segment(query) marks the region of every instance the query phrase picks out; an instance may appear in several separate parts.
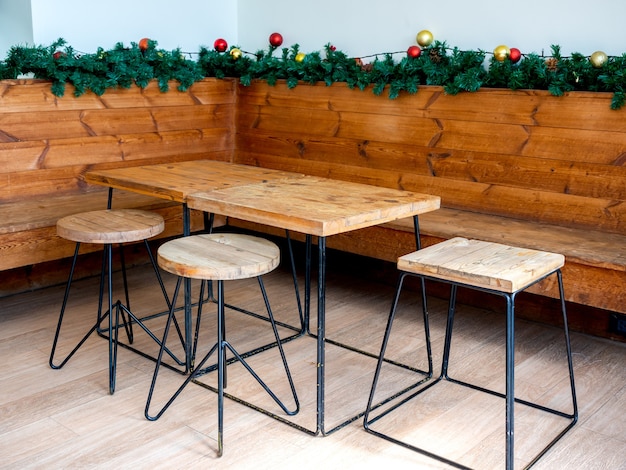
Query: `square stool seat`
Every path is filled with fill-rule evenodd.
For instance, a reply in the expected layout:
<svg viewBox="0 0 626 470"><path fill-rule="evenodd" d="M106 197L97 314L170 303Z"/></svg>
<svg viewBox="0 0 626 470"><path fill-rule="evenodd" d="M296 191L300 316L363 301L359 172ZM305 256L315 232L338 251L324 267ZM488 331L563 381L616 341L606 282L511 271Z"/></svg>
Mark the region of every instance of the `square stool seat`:
<svg viewBox="0 0 626 470"><path fill-rule="evenodd" d="M375 429L375 424L438 383L446 381L480 392L503 398L505 402L505 467L511 470L514 466L514 405L519 404L563 418L567 421L566 426L527 464L526 469L537 462L578 421L578 411L574 381L572 358L561 271L565 261L564 255L457 237L399 257L397 264L400 274L383 341L364 418L364 427L368 432L457 468L468 468L462 464L413 444L406 438L396 437L405 430L392 425L392 430L383 431ZM515 397L515 333L514 310L515 298L518 293L552 275L556 275L561 306L572 406L572 413L562 411ZM390 398L378 403L374 401L397 308L404 280L408 276L416 276L422 279L445 282L451 286L441 370L439 377L433 376L431 367L421 380L414 385L394 394ZM474 289L504 297L506 301L506 385L505 394L476 384L452 378L448 375L457 287ZM429 367L431 363L431 350L427 308L423 314ZM389 386L381 385L387 393Z"/></svg>
<svg viewBox="0 0 626 470"><path fill-rule="evenodd" d="M457 282L464 285L510 293L521 290L550 274L564 265L565 257L561 254L552 253L457 237L412 253L399 257L397 265L399 270L442 280Z"/></svg>

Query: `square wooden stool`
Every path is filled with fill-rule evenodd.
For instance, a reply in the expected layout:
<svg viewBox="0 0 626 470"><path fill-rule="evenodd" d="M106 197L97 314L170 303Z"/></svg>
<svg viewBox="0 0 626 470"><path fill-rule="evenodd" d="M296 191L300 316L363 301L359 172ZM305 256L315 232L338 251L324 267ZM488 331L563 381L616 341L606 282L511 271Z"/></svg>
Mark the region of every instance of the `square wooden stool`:
<svg viewBox="0 0 626 470"><path fill-rule="evenodd" d="M468 468L463 465L407 442L391 435L392 431L382 432L372 428L375 423L433 386L444 381L451 382L473 390L490 394L505 399L505 409L506 469L512 469L514 462L514 404L520 404L567 419L568 425L526 465L531 466L543 455L577 422L578 414L570 343L561 271L564 261L563 255L462 238L454 238L398 258L397 266L401 272L390 313L364 418L364 427L368 432L458 468ZM373 403L403 283L407 275L449 283L451 288L441 372L438 377L424 377L423 386L400 400L385 407ZM551 275L557 275L561 306L573 411L569 413L514 397L515 346L514 307L516 295L536 283ZM504 394L481 386L452 378L448 374L448 368L457 290L459 286L503 296L506 301L506 386ZM428 333L428 321L425 315L425 328ZM427 333L427 344L430 348L430 340ZM373 410L379 410L375 417Z"/></svg>

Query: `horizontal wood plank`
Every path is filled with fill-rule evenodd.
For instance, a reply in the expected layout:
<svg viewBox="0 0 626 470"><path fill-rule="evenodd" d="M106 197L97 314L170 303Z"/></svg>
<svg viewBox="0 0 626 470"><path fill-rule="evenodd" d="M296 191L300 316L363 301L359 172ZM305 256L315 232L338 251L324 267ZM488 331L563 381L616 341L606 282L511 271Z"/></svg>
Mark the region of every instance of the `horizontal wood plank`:
<svg viewBox="0 0 626 470"><path fill-rule="evenodd" d="M146 88L110 89L100 97L89 91L77 98L71 85L66 86L64 97L53 96L49 80L0 80L0 213L2 220L0 227L0 270L58 259L72 254L73 244L58 239L55 230L56 219L77 211L102 209L106 207L106 192L84 182L83 176L89 169L104 169L125 166L213 158L219 160L230 160L234 146L233 122L235 114L236 94L236 80L207 79L197 83L185 91L177 91L178 83L172 80L169 93L161 92L156 81L150 82ZM136 195L137 199L118 197L118 204L162 212L170 210L162 201L155 203L144 196ZM176 207L175 212L167 214L165 236L181 233L180 207ZM194 230L202 226L202 217L194 213Z"/></svg>
<svg viewBox="0 0 626 470"><path fill-rule="evenodd" d="M410 173L454 180L459 180L551 191L589 197L597 197L609 199L626 199L626 166L587 161L583 162L515 155L468 151L444 151L410 144L341 138L296 138L290 133L239 132L237 136L238 141L247 154L263 159L265 155L302 159L323 163L335 163L393 172L399 175L407 173L406 168L410 168Z"/></svg>
<svg viewBox="0 0 626 470"><path fill-rule="evenodd" d="M4 270L69 257L73 255L75 247L75 243L58 236L56 232L56 219L54 224L37 224L40 228L31 228L21 231L12 231L8 233L0 233L0 270ZM162 200L160 207L151 207L156 213L162 215L165 220L165 230L156 238L164 238L182 234L182 212L179 205L163 205ZM194 211L192 219L192 230L198 230L203 228L202 214ZM87 253L101 250L103 245L95 244L86 244L81 247L81 253ZM79 206L74 198L74 205L69 208L74 212L81 212L87 208L86 206ZM98 205L95 210L102 207ZM58 211L56 215L61 215Z"/></svg>

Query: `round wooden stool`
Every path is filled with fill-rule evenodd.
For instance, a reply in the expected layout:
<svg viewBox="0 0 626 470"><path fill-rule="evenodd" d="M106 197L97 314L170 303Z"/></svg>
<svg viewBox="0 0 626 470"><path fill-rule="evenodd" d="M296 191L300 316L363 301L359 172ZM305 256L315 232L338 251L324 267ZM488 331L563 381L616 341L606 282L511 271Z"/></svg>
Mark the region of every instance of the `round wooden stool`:
<svg viewBox="0 0 626 470"><path fill-rule="evenodd" d="M146 419L155 420L159 418L188 384L202 371L203 366L215 351L217 355L218 387L218 457L223 454L223 404L226 368L226 350L230 351L287 415L292 416L298 412L299 404L294 385L261 276L274 270L279 265L280 255L278 246L268 240L248 235L227 233L188 236L167 242L159 248L157 258L162 269L179 276L172 300L172 306L161 344L161 351L158 357L145 409ZM149 410L159 370L161 357L164 350L181 282L184 278L191 279L198 279L202 281L201 296L206 282L213 281L217 283L217 341L179 388L156 415L150 415ZM258 279L270 322L295 404L295 410L290 411L225 338L225 320L224 281L245 279L254 277ZM197 323L200 322L202 302L198 303Z"/></svg>
<svg viewBox="0 0 626 470"><path fill-rule="evenodd" d="M150 238L159 234L164 230L164 219L159 215L148 211L128 209L120 209L116 210L100 210L75 214L57 220L57 234L66 239L80 243L115 244L139 241Z"/></svg>
<svg viewBox="0 0 626 470"><path fill-rule="evenodd" d="M398 258L397 266L401 272L390 314L364 418L364 426L369 432L410 449L424 454L458 468L466 467L434 453L391 436L391 430L384 433L373 428L373 424L390 415L401 406L438 383L446 381L474 390L487 393L505 399L506 469L512 469L514 460L514 404L520 404L564 418L569 422L531 462L529 466L533 464L553 446L577 422L578 414L571 351L561 272L564 261L564 255L462 238L454 238ZM406 276L412 276L449 283L451 290L441 372L434 380L432 374L426 375L417 385L425 384L421 389L412 388L411 396L405 397L409 389L403 390L404 398L396 404L387 407L375 417L370 416L371 412L378 407L373 402L403 282ZM517 294L553 274L557 275L564 329L565 343L573 412L567 413L515 397L514 386L515 351L514 344L514 302ZM499 295L506 298L506 390L504 394L478 385L451 378L448 371L457 290L459 286ZM425 316L426 344L430 351L427 317Z"/></svg>
<svg viewBox="0 0 626 470"><path fill-rule="evenodd" d="M114 394L119 320L121 314L130 344L133 340L132 325L133 321L142 327L156 342L161 343L131 311L122 247L124 243L143 241L147 250L169 310L170 303L153 256L149 248L148 239L164 231L164 219L159 215L148 211L128 209L112 210L109 209L80 213L59 219L57 223L57 234L61 237L76 242L75 250L50 356L49 363L53 369L61 369L93 332L101 332L100 325L108 315L109 365L109 392ZM63 321L81 243L104 244L98 309L96 322L68 355L58 364L54 364L54 357ZM122 270L126 303L124 304L119 300L113 304L112 283L112 244L119 244L122 263ZM103 313L104 280L107 279L108 295L108 310ZM115 321L112 319L115 310ZM175 359L180 366L180 361Z"/></svg>

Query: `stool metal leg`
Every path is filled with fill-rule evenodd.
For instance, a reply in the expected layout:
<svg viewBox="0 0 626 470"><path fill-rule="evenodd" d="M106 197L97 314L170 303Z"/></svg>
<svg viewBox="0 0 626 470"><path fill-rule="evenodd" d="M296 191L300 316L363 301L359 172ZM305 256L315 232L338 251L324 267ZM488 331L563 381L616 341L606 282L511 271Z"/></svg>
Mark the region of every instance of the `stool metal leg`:
<svg viewBox="0 0 626 470"><path fill-rule="evenodd" d="M62 325L68 301L79 251L80 243L77 243L76 245L69 276L66 286L56 330L49 359L49 364L52 369L58 369L62 368L98 327L103 319L99 313L96 322L87 332L68 355L59 363L55 365L54 358Z"/></svg>
<svg viewBox="0 0 626 470"><path fill-rule="evenodd" d="M215 352L217 356L218 386L216 391L213 387L205 386L218 393L218 456L223 455L223 410L226 369L226 350L229 350L263 388L283 411L290 416L295 415L299 410L299 403L291 374L287 362L267 296L261 277L257 278L260 286L281 357L291 389L295 404L295 410L289 410L286 406L256 373L246 361L230 344L225 337L225 317L224 280L217 280L217 340L206 355L197 365L175 392L156 414L150 414L150 407L167 338L172 321L175 305L183 278L179 277L173 294L172 307L165 328L160 350L148 395L144 413L146 418L151 421L158 420L190 382L203 373L203 366ZM198 309L202 309L202 302L199 302ZM228 398L240 400L228 394Z"/></svg>
<svg viewBox="0 0 626 470"><path fill-rule="evenodd" d="M93 333L98 331L101 323L108 317L109 346L109 392L113 395L115 388L115 368L117 353L117 327L119 319L119 312L116 308L116 321L114 326L113 318L112 283L111 270L112 272L111 245L105 245L103 253L103 259L106 272L102 270L99 306L96 322L81 339L67 356L60 363L55 364L54 359L69 297L70 291L80 247L80 243L76 243L74 255L66 287L49 360L50 367L54 369L61 369ZM108 295L108 301L109 307L108 311L102 314L102 310L103 290L105 277L107 277Z"/></svg>
<svg viewBox="0 0 626 470"><path fill-rule="evenodd" d="M119 250L123 283L125 298L125 303L126 307L130 310L131 309L127 275L123 244L119 244ZM134 338L132 323L131 319L126 317L126 313L121 312L123 324L126 332L129 343L132 345Z"/></svg>
<svg viewBox="0 0 626 470"><path fill-rule="evenodd" d="M116 322L116 328L124 327L129 340L129 344L118 341L118 345L130 350L148 359L155 360L155 358L132 346L134 335L132 327L134 322L154 341L160 346L160 341L144 323L145 320L161 315L163 313L154 314L141 318L134 314L130 306L129 290L123 253L123 244L119 245L125 302L124 304L119 300L113 304L118 309L121 320ZM167 307L166 313L170 312L171 303L159 270L158 266L150 248L148 240L144 238L143 243L148 256ZM185 338L175 315L173 320L177 335L181 345L185 350ZM178 358L176 354L168 348L164 348L166 353L178 366L185 366L185 361ZM103 268L101 276L99 310L99 317L103 304L105 271ZM105 329L99 328L97 333L102 337L108 340L109 334L104 334ZM106 251L104 254L103 267L106 263Z"/></svg>
<svg viewBox="0 0 626 470"><path fill-rule="evenodd" d="M378 360L368 401L364 415L364 426L367 430L376 434L376 432L370 429L370 424L376 421L396 408L399 404L388 409L380 415L370 421L370 412L384 405L429 381L433 376L433 371L429 323L427 309L423 309L423 315L425 339L427 352L428 371L418 371L420 375L420 379L416 382L406 387L383 400L375 404L374 399L383 363L385 362L385 355L388 343L400 298L404 281L408 274L406 273L401 273L398 279L394 297L388 319Z"/></svg>
<svg viewBox="0 0 626 470"><path fill-rule="evenodd" d="M427 378L421 382L427 382L422 388L403 398L374 417L370 417L371 412L378 406L373 404L373 399L378 382L379 376L397 305L403 282L399 281L384 337L364 418L364 426L367 431L389 441L457 468L468 468L460 464L371 428L374 423L425 391L444 380L505 399L505 462L507 470L514 469L514 404L520 404L570 420L567 426L563 429L529 462L525 468L531 467L562 437L575 425L578 419L578 410L575 387L572 356L562 278L560 269L548 274L557 274L564 332L570 389L572 398L572 414L515 397L514 383L515 379L515 299L518 292L506 293L480 288L475 289L503 296L506 301L506 389L504 394L474 384L451 378L448 374L457 289L458 284L450 282L451 287L441 371L439 378L429 382ZM397 398L405 394L408 388L396 394L391 398ZM401 273L401 279L408 275L422 277L409 273Z"/></svg>
<svg viewBox="0 0 626 470"><path fill-rule="evenodd" d="M223 280L217 282L218 307L217 324L217 344L218 350L217 354L218 366L218 447L217 456L220 457L223 455L223 413L225 378L226 363L225 359L226 349L224 319L224 289Z"/></svg>
<svg viewBox="0 0 626 470"><path fill-rule="evenodd" d="M448 311L443 354L440 378L443 379L448 379L448 369L451 344L456 301L457 289L457 285L451 285L450 296L448 307Z"/></svg>
<svg viewBox="0 0 626 470"><path fill-rule="evenodd" d="M117 345L119 318L119 307L116 306L115 313L115 326L113 320L112 280L112 246L108 243L105 247L105 251L107 254L107 278L108 286L109 338L109 388L110 394L113 394L115 389L117 356Z"/></svg>
<svg viewBox="0 0 626 470"><path fill-rule="evenodd" d="M129 308L129 298L125 264L122 264L123 277L126 305L119 301L113 302L113 245L105 244L103 248L96 322L87 332L65 358L59 363L55 363L55 355L68 302L81 244L77 242L67 282L49 359L50 368L57 369L62 368L94 332L108 340L109 346L109 391L112 395L115 389L118 340L120 328L123 324L131 344L133 340L132 322L136 323L160 346L161 342ZM148 240L143 240L147 250L169 310L171 310L171 304L154 258L149 248ZM184 361L180 360L168 347L163 350L179 365L185 365ZM175 316L173 319L180 342L184 345L182 334ZM103 312L105 303L104 293L106 287L108 309ZM127 345L129 349L149 358L146 354ZM108 319L108 323L106 327L101 324Z"/></svg>

